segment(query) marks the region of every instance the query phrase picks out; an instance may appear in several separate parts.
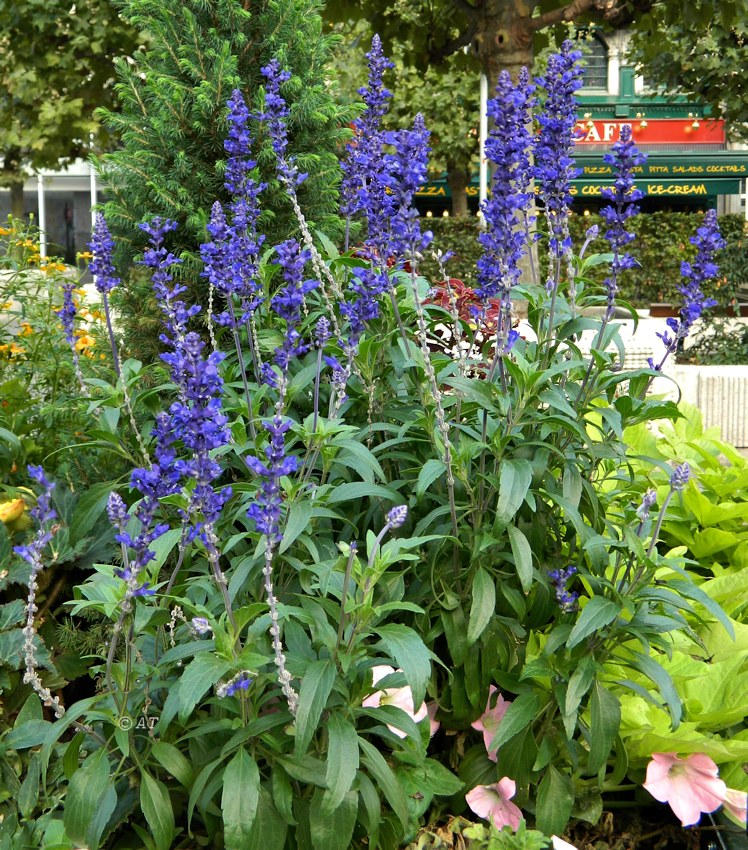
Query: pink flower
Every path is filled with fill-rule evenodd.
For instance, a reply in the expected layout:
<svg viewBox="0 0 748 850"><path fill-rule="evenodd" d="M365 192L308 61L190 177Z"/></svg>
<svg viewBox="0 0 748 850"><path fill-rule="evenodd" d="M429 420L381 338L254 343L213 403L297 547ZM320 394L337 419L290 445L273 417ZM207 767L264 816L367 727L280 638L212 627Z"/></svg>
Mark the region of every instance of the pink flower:
<svg viewBox="0 0 748 850"><path fill-rule="evenodd" d="M392 705L401 709L417 723L429 716L426 704L422 703L417 712L414 708L412 691L409 685L399 688L389 688L377 691L364 699L362 703L362 707L376 708L382 705ZM399 669L395 669L387 665L380 665L372 668L373 680L373 685L387 676L397 672L404 672ZM400 738L406 738L407 734L393 725L387 724L388 729ZM434 728L435 721L429 721L432 736L438 727Z"/></svg>
<svg viewBox="0 0 748 850"><path fill-rule="evenodd" d="M736 790L727 788L724 803L725 810L737 821L745 826L747 822L747 813L748 793L743 791Z"/></svg>
<svg viewBox="0 0 748 850"><path fill-rule="evenodd" d="M682 759L674 753L652 753L652 761L647 765L646 780L643 785L655 799L661 802L667 802L684 827L698 823L702 813L713 812L725 802L727 793L725 783L718 778L718 767L706 754L694 753Z"/></svg>
<svg viewBox="0 0 748 850"><path fill-rule="evenodd" d="M436 720L436 714L438 710L438 706L434 701L426 705L429 720L430 730L430 737L433 737L440 728L440 722Z"/></svg>
<svg viewBox="0 0 748 850"><path fill-rule="evenodd" d="M499 694L492 709L492 699L499 689L492 685L489 688L489 695L485 711L478 720L470 724L473 728L483 733L484 743L489 759L495 762L497 761L497 749L491 750L490 745L507 710L512 701L505 701L503 696Z"/></svg>
<svg viewBox="0 0 748 850"><path fill-rule="evenodd" d="M508 777L504 777L496 784L478 786L467 793L465 798L471 810L480 817L490 819L496 828L500 830L505 826L510 826L512 830L516 831L523 817L521 810L510 800L516 794L516 783Z"/></svg>

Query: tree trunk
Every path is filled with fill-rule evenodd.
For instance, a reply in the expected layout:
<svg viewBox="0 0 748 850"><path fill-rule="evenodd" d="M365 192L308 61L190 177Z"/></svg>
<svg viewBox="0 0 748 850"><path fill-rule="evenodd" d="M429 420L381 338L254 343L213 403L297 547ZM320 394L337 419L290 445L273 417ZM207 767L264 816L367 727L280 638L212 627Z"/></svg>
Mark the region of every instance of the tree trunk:
<svg viewBox="0 0 748 850"><path fill-rule="evenodd" d="M17 148L11 148L3 151L3 167L0 176L0 185L10 187L11 212L14 218L21 219L24 213L24 178L21 166L21 151Z"/></svg>
<svg viewBox="0 0 748 850"><path fill-rule="evenodd" d="M467 193L466 190L469 183L469 174L464 168L456 167L450 167L448 164L447 180L451 193L451 214L455 217L466 217L468 213Z"/></svg>
<svg viewBox="0 0 748 850"><path fill-rule="evenodd" d="M11 183L9 187L10 191L11 213L14 219L23 219L24 213L24 182L24 181Z"/></svg>
<svg viewBox="0 0 748 850"><path fill-rule="evenodd" d="M533 35L530 25L533 10L538 0L485 0L479 17L476 21L474 48L489 82L489 93L495 88L501 70L508 70L514 80L523 66L531 67L533 59L532 39Z"/></svg>

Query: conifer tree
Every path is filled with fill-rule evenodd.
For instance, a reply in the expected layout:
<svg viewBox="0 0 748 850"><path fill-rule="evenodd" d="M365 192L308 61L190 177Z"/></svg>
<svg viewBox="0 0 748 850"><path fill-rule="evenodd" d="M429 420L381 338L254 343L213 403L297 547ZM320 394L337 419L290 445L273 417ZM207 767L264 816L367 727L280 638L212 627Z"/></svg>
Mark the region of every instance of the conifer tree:
<svg viewBox="0 0 748 850"><path fill-rule="evenodd" d="M289 152L296 156L300 171L310 174L299 190L300 201L312 226L333 236L339 228L338 210L339 152L343 148L351 115L336 103L326 68L337 37L323 33L318 0L124 0L122 16L148 36L150 49L116 63L121 112L105 112L106 123L122 139L122 147L97 163L109 191L105 212L123 263L141 251L145 241L136 224L156 214L174 219L180 224L169 247L184 261L178 270L195 301L205 303L206 285L200 275L198 245L205 240L210 209L215 200L228 201L224 183L227 100L235 87L240 89L254 113L263 111L262 69L274 55L293 75L282 91L291 108ZM157 344L158 312L148 308L149 290L134 268L119 305L132 351L150 360L149 343ZM259 138L258 159L262 179L270 184L263 196L264 228L271 244L296 231L291 205L274 177L274 158L268 139Z"/></svg>

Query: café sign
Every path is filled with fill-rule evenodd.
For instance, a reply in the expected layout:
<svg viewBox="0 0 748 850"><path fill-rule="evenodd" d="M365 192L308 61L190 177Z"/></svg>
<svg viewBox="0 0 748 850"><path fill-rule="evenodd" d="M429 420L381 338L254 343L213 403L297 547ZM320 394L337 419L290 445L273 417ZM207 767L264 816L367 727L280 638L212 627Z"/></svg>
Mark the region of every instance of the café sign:
<svg viewBox="0 0 748 850"><path fill-rule="evenodd" d="M625 126L631 127L634 140L637 144L657 145L662 144L678 145L693 144L707 144L724 145L726 139L724 121L692 118L682 119L655 119L637 118L624 120L609 119L583 119L577 122L576 128L578 132L577 145L611 145L620 140L621 129Z"/></svg>

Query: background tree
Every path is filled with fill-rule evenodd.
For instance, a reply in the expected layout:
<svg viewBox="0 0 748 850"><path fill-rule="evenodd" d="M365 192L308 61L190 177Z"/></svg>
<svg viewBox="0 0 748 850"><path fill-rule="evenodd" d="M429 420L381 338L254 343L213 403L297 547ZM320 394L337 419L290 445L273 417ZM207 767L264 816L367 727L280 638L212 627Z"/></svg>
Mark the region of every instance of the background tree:
<svg viewBox="0 0 748 850"><path fill-rule="evenodd" d="M0 157L4 161L0 173L0 185L10 188L12 213L19 218L23 215L23 187L27 169L57 168L59 164L88 154L90 133L99 133L100 127L92 112L98 105L113 105L114 87L113 56L132 54L139 42L137 31L122 19L108 0L0 0ZM97 144L105 144L103 136Z"/></svg>
<svg viewBox="0 0 748 850"><path fill-rule="evenodd" d="M365 18L382 38L388 51L394 39L408 46L409 61L422 68L436 64L467 45L493 86L503 68L515 75L522 65L531 66L540 35L559 23L594 22L613 27L631 27L636 58L647 65L647 74L668 88L696 96L733 121L745 121L748 101L743 70L746 60L745 39L748 16L748 0L696 0L686 3L675 0L485 0L329 0L327 13L335 20Z"/></svg>
<svg viewBox="0 0 748 850"><path fill-rule="evenodd" d="M337 188L339 180L338 152L343 148L352 114L335 100L327 68L338 37L323 33L318 0L273 0L255 4L233 0L125 0L122 15L149 36L149 48L132 62L125 59L116 61L121 112L105 112L106 123L122 140L122 148L104 157L98 166L109 190L105 211L122 263L140 252L146 240L137 223L159 214L179 222L170 247L183 261L178 273L191 291L187 298L204 305L206 299L198 248L206 237L206 226L213 202L229 200L224 184L227 101L235 87L240 89L253 113L263 111L262 69L274 55L294 74L282 90L291 107L289 152L296 156L300 171L310 174L299 190L300 202L313 226L330 234L339 229ZM151 297L150 284L131 273L119 306L130 349L143 358L152 359L157 351L160 316ZM269 184L260 201L265 212L264 229L276 243L296 230L292 208L274 176L274 156L268 140L261 137L257 156L262 177Z"/></svg>
<svg viewBox="0 0 748 850"><path fill-rule="evenodd" d="M638 63L649 84L660 85L669 93L698 98L712 105L712 116L726 119L728 130L734 138L748 139L748 80L744 71L748 64L748 3L714 3L707 0L696 0L687 4L659 3L654 5L650 11L637 19L629 59Z"/></svg>

